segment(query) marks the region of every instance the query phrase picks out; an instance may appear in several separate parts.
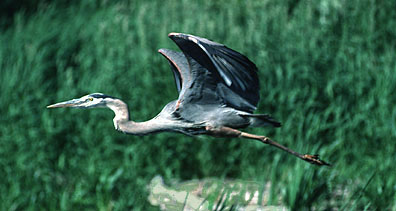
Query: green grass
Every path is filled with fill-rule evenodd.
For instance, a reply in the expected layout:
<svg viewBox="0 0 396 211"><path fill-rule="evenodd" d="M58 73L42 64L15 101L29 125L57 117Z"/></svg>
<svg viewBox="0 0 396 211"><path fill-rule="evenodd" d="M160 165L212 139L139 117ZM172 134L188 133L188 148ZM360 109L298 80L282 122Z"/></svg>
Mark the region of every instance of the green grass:
<svg viewBox="0 0 396 211"><path fill-rule="evenodd" d="M241 1L237 0L219 1L97 1L93 0L61 2L37 1L37 5L23 4L13 11L10 16L0 15L0 176L0 210L7 210L123 210L127 209L142 210L159 209L149 204L147 186L154 175L162 175L166 181L206 178L232 178L256 181L264 184L271 180L271 203L275 203L280 199L289 207L296 210L320 208L366 209L373 210L396 209L396 169L394 165L396 161L396 94L396 13L394 1L325 0L321 1ZM297 151L304 153L320 154L323 159L333 164L332 168L321 168L308 164L274 148L246 140L217 139L209 137L194 138L170 133L139 137L124 135L114 130L111 110L45 109L48 104L81 96L88 93L99 92L121 98L129 104L132 118L139 121L153 117L168 102L178 96L168 64L156 51L160 48L178 49L166 35L170 32L181 32L199 35L222 43L247 55L260 68L261 98L257 113L269 113L284 124L280 129L267 128L249 129L250 132L267 135ZM6 1L0 5L12 7L13 3Z"/></svg>

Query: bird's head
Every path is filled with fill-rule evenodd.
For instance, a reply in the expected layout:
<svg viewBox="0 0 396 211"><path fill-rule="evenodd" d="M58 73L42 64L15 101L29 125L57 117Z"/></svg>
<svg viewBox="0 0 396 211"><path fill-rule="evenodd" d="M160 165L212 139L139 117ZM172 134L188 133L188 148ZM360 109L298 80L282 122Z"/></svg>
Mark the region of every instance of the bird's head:
<svg viewBox="0 0 396 211"><path fill-rule="evenodd" d="M76 99L74 99L58 103L47 106L47 108L72 107L79 108L88 108L103 107L107 107L107 103L110 99L114 99L113 97L99 93L91 93L93 94L86 95L80 98Z"/></svg>

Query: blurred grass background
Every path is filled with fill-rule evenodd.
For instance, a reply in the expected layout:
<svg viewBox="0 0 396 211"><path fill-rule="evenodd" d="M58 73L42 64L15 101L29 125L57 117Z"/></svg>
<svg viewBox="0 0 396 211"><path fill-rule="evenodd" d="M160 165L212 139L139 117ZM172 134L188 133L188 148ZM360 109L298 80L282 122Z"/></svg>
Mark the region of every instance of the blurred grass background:
<svg viewBox="0 0 396 211"><path fill-rule="evenodd" d="M147 202L147 186L154 175L162 175L166 181L208 178L236 178L264 183L271 181L271 203L281 200L292 209L318 209L375 210L396 210L396 124L396 54L396 1L325 0L245 1L238 0L200 1L177 0L127 1L86 0L82 1L48 0L20 1L5 0L0 3L0 124L0 210L157 210ZM154 117L169 100L177 98L177 93L168 64L156 51L160 48L178 49L167 36L168 32L183 32L205 37L224 44L247 55L258 66L262 90L258 113L269 113L284 124L280 129L267 128L251 129L247 131L267 135L297 151L322 155L323 159L333 164L332 168L319 168L306 163L274 148L246 140L217 139L209 137L194 138L169 133L139 137L125 135L114 130L111 111L68 109L46 110L45 105L95 92L102 92L122 99L129 104L132 118L139 121Z"/></svg>

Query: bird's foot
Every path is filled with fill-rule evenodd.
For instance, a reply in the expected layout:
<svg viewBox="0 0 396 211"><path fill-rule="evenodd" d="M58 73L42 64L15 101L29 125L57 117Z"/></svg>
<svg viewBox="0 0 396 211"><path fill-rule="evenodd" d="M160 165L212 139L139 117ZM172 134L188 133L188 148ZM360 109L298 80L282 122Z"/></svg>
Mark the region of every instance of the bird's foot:
<svg viewBox="0 0 396 211"><path fill-rule="evenodd" d="M330 166L330 164L324 161L319 159L319 155L310 155L307 154L303 155L302 159L313 164L321 166L324 165Z"/></svg>

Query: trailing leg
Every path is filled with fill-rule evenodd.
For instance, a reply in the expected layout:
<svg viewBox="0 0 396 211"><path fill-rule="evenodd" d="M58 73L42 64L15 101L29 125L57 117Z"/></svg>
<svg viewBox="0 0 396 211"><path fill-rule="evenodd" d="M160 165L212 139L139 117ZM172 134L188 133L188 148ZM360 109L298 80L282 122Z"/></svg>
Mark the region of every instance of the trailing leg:
<svg viewBox="0 0 396 211"><path fill-rule="evenodd" d="M231 128L227 127L216 128L207 126L206 129L207 130L209 135L217 136L222 137L239 137L257 140L263 143L268 144L274 146L291 154L303 160L313 164L321 166L324 165L331 165L319 159L319 155L315 155L301 154L290 149L272 140L265 136L261 136L247 133Z"/></svg>

